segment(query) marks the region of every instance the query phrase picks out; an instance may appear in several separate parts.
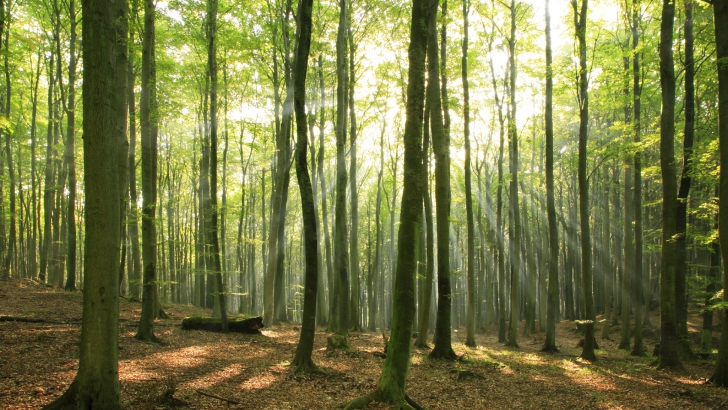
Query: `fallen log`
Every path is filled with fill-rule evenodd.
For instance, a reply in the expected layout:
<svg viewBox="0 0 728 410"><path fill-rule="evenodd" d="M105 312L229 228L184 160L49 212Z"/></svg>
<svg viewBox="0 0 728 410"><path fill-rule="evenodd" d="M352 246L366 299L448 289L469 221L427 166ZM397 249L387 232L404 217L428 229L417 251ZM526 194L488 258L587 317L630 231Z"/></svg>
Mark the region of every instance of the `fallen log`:
<svg viewBox="0 0 728 410"><path fill-rule="evenodd" d="M263 326L264 328L262 316L253 317L249 316L240 316L228 318L228 327L229 331L250 334L260 334L260 330ZM188 317L183 319L182 324L182 329L188 330L222 331L222 325L219 318L201 317Z"/></svg>
<svg viewBox="0 0 728 410"><path fill-rule="evenodd" d="M17 322L36 323L52 323L56 324L61 322L50 321L45 319L40 318L26 317L20 316L0 315L0 321L13 321Z"/></svg>

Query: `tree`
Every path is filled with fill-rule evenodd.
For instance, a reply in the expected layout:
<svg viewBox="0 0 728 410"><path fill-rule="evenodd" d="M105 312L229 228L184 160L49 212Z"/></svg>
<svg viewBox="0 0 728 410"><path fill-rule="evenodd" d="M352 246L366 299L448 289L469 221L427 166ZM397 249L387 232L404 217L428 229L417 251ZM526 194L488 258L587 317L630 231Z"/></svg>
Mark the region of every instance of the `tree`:
<svg viewBox="0 0 728 410"><path fill-rule="evenodd" d="M676 247L675 293L676 301L675 308L678 343L678 350L682 358L689 360L694 360L695 356L692 350L688 333L687 316L687 262L688 258L687 239L688 198L692 182L692 162L693 142L695 130L695 89L694 80L695 72L694 49L693 20L693 0L686 0L685 5L685 11L684 34L685 38L684 85L684 108L685 114L683 148L683 161L676 208Z"/></svg>
<svg viewBox="0 0 728 410"><path fill-rule="evenodd" d="M577 10L577 0L572 0L572 6L574 14L574 23L579 45L579 63L578 96L580 117L579 136L578 178L579 186L579 203L581 234L582 283L585 307L583 318L584 322L585 335L583 348L580 357L590 361L597 360L594 351L595 340L594 336L595 318L592 283L591 248L588 191L587 166L587 146L589 111L589 101L588 97L586 27L587 19L587 0L582 0L580 10Z"/></svg>
<svg viewBox="0 0 728 410"><path fill-rule="evenodd" d="M206 33L208 57L207 65L210 82L210 107L210 193L209 202L206 207L205 213L210 213L210 225L207 229L207 241L211 246L211 266L213 271L216 294L216 303L219 307L223 333L228 331L227 316L222 275L222 264L220 258L220 249L218 231L218 218L219 214L217 202L218 136L217 103L218 72L217 67L217 45L216 41L217 35L217 0L207 0ZM156 169L156 160L154 168Z"/></svg>
<svg viewBox="0 0 728 410"><path fill-rule="evenodd" d="M553 118L553 79L550 12L549 7L549 0L546 0L545 10L546 50L546 99L545 103L546 165L547 215L549 232L548 237L549 242L548 267L548 289L547 312L546 340L542 351L553 352L559 352L555 342L556 324L559 306L558 298L559 294L558 277L558 236L556 216L554 201L554 162L553 153L554 149Z"/></svg>
<svg viewBox="0 0 728 410"><path fill-rule="evenodd" d="M407 89L406 119L404 136L405 148L405 166L398 238L397 269L395 279L396 292L394 296L394 307L391 337L388 344L388 352L376 390L347 404L344 409L355 409L366 408L372 400L393 404L396 408L411 409L417 405L405 394L405 384L408 371L415 301L414 281L417 270L416 236L411 233L416 231L416 225L422 210L422 194L418 183L422 170L422 126L423 122L425 57L427 52L428 27L427 23L428 5L426 0L413 0L410 30L409 63Z"/></svg>
<svg viewBox="0 0 728 410"><path fill-rule="evenodd" d="M661 342L658 368L682 368L678 353L678 346L676 320L675 274L677 245L673 239L676 232L677 202L677 177L674 150L675 118L675 79L673 53L673 36L675 5L673 0L663 0L659 54L660 60L660 78L662 111L660 117L660 165L663 182L662 193L662 253L660 284L661 332Z"/></svg>
<svg viewBox="0 0 728 410"><path fill-rule="evenodd" d="M68 101L66 105L67 123L66 161L68 169L68 192L67 215L68 226L67 235L68 246L66 263L67 273L65 288L68 291L75 291L76 273L76 219L75 215L76 201L76 182L75 159L75 88L76 66L76 53L75 49L76 41L76 30L77 22L75 4L75 0L69 0L68 4L70 24L69 59L68 72Z"/></svg>
<svg viewBox="0 0 728 410"><path fill-rule="evenodd" d="M519 314L519 282L521 266L521 225L518 195L519 184L518 179L519 162L518 145L518 132L516 122L516 110L517 106L516 95L516 82L517 72L515 52L516 38L516 0L511 0L509 8L510 14L510 34L508 38L509 56L509 100L510 106L508 112L509 164L511 176L509 191L509 216L511 220L509 248L511 277L510 282L510 317L506 345L517 348L517 330Z"/></svg>
<svg viewBox="0 0 728 410"><path fill-rule="evenodd" d="M449 135L443 128L439 66L439 57L437 37L437 19L439 0L430 0L429 8L427 61L428 59L428 80L427 97L430 102L430 123L433 148L435 155L435 192L436 204L438 299L437 308L437 317L435 331L435 345L429 357L451 360L455 360L457 356L452 349L451 340L451 311L452 297L450 277L450 208L451 202L450 177Z"/></svg>
<svg viewBox="0 0 728 410"><path fill-rule="evenodd" d="M156 207L157 191L157 126L156 99L156 75L154 67L155 51L155 6L152 0L144 0L144 32L142 52L142 88L140 102L141 139L142 151L142 193L143 197L142 212L142 252L143 266L142 313L136 338L145 341L158 341L153 331L153 325L159 296L157 282L158 278L157 259Z"/></svg>
<svg viewBox="0 0 728 410"><path fill-rule="evenodd" d="M300 193L303 216L304 230L306 270L305 279L303 317L301 331L295 357L291 364L296 367L297 372L318 370L311 358L315 333L316 315L316 297L318 285L319 265L318 238L314 207L313 189L309 175L306 157L308 140L306 114L305 110L306 90L305 84L311 39L312 11L313 0L303 0L299 3L297 36L298 40L294 62L294 104L296 119L297 142L295 151L296 161L296 170Z"/></svg>
<svg viewBox="0 0 728 410"><path fill-rule="evenodd" d="M126 157L126 152L120 152L119 136L125 128L118 120L122 111L126 114L126 92L119 94L117 87L124 88L127 80L126 65L127 1L108 1L84 0L82 4L83 68L83 103L85 220L84 286L82 323L78 373L66 392L46 408L62 408L76 402L79 408L106 409L122 409L118 373L118 277L121 214L119 160Z"/></svg>
<svg viewBox="0 0 728 410"><path fill-rule="evenodd" d="M336 44L337 89L336 96L337 103L336 114L336 150L337 154L336 161L336 192L334 234L334 243L335 271L338 276L333 297L338 297L338 316L336 332L338 336L347 336L349 325L349 254L347 232L347 220L346 199L347 175L345 154L347 114L347 90L348 86L347 75L347 43L346 39L348 21L347 0L340 0L340 8L339 23Z"/></svg>
<svg viewBox="0 0 728 410"><path fill-rule="evenodd" d="M728 0L713 0L713 7L717 56L718 79L719 143L721 170L719 180L720 185L719 194L719 203L721 204L719 212L719 237L728 239L728 207L724 206L728 203L728 172L724 172L728 167L728 115ZM715 372L709 381L718 386L728 387L728 332L722 332ZM721 239L720 244L721 255L724 261L728 260L728 240ZM722 280L724 288L728 287L728 266L724 262ZM724 321L728 319L728 309L723 309ZM724 292L723 297L723 303L728 302L728 293Z"/></svg>
<svg viewBox="0 0 728 410"><path fill-rule="evenodd" d="M475 263L474 228L471 177L470 116L469 95L467 70L468 54L468 15L470 6L468 0L463 0L463 29L462 52L463 109L464 129L465 163L464 161L467 229L467 281L468 285L467 296L467 328L466 345L472 347L476 346L474 338L475 318Z"/></svg>
<svg viewBox="0 0 728 410"><path fill-rule="evenodd" d="M643 273L643 235L642 212L642 150L638 149L634 155L634 187L633 198L634 204L633 208L634 214L634 287L635 315L634 344L631 354L635 356L641 356L645 354L642 339ZM641 139L641 104L640 59L638 54L639 34L638 26L640 19L640 5L639 0L633 0L631 27L632 34L633 90L633 112L634 142L639 146Z"/></svg>

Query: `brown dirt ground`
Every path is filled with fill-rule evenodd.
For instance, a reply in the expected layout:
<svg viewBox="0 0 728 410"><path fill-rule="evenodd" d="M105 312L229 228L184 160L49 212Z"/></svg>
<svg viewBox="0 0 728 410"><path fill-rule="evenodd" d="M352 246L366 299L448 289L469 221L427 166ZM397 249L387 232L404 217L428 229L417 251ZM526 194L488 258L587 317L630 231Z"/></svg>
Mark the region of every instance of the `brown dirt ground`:
<svg viewBox="0 0 728 410"><path fill-rule="evenodd" d="M328 375L292 376L288 363L293 357L298 338L299 325L287 324L263 330L263 335L221 334L202 331L181 331L180 324L182 317L210 313L204 309L175 305L164 306L172 318L156 322L156 333L165 343L161 345L137 342L133 337L140 315L141 304L121 300L119 370L123 401L128 409L157 409L178 408L201 409L233 408L240 409L330 409L370 391L376 386L383 360L373 355L383 349L381 334L357 333L349 337L352 351L328 353L325 348L327 334L322 327L317 331L314 361L329 371ZM464 360L453 363L429 360L424 350L414 350L407 388L409 396L428 409L515 409L519 408L600 409L705 409L728 408L728 391L705 384L714 369L712 360L687 363L685 373L658 372L651 364L653 357L638 358L616 349L620 328L612 328L612 341L599 339L598 362L590 363L579 359L578 337L571 322L561 322L557 336L560 354L539 353L543 340L543 332L519 341L520 349L507 348L497 343L497 328L476 337L478 348L470 349L463 345L464 331L453 333L453 348ZM29 281L0 282L0 314L40 318L61 323L0 322L0 407L7 409L38 408L60 395L71 382L77 370L82 295L48 287ZM657 329L645 330L647 349L651 354ZM458 374L467 370L480 377L458 381ZM200 392L226 399L237 404L206 396ZM387 408L374 403L370 408Z"/></svg>

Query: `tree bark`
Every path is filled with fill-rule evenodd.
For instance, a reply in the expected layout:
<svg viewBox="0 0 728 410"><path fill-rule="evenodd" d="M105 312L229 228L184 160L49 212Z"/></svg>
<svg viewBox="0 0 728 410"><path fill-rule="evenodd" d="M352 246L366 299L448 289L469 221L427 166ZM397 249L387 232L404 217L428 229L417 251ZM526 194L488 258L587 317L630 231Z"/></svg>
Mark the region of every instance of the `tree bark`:
<svg viewBox="0 0 728 410"><path fill-rule="evenodd" d="M470 135L470 117L468 73L468 16L470 5L468 0L463 0L463 29L462 52L463 109L464 131L465 160L464 164L467 229L467 282L468 286L467 291L466 346L476 347L474 336L475 330L475 248L474 240L475 230L473 215L472 191L471 182L471 158Z"/></svg>
<svg viewBox="0 0 728 410"><path fill-rule="evenodd" d="M675 79L673 53L673 36L675 5L673 0L663 0L661 22L661 33L659 50L660 64L660 77L662 109L660 119L660 164L663 183L662 212L662 250L660 288L661 328L661 344L658 368L682 368L678 353L676 314L675 276L677 247L673 239L676 233L677 199L677 177L674 150L675 116ZM728 191L721 189L721 195Z"/></svg>
<svg viewBox="0 0 728 410"><path fill-rule="evenodd" d="M438 0L430 0L429 9L427 61L428 65L428 82L427 97L430 102L430 123L435 159L435 185L437 232L437 260L438 290L437 317L435 331L435 345L429 356L453 361L457 357L452 348L451 341L451 311L452 299L450 269L450 208L451 202L450 177L449 137L443 126L443 112L441 99L437 29Z"/></svg>
<svg viewBox="0 0 728 410"><path fill-rule="evenodd" d="M126 86L126 72L118 67L126 65L126 2L100 2L84 0L82 4L83 70L83 104L85 215L85 241L83 310L78 374L67 391L47 408L61 408L76 403L81 408L122 409L118 373L118 278L110 272L118 272L120 239L121 205L119 194L121 189L119 169L120 131L125 127L118 123L122 105L126 113L126 92L118 93L119 89Z"/></svg>
<svg viewBox="0 0 728 410"><path fill-rule="evenodd" d="M683 155L682 173L680 179L676 212L676 246L675 293L676 298L675 305L678 345L678 351L681 357L686 360L695 360L695 356L692 350L689 337L687 321L688 317L687 294L687 286L686 279L688 271L687 261L688 257L687 242L687 226L688 196L690 192L692 177L692 159L695 113L695 88L694 84L695 68L694 63L693 0L685 0L685 21L684 25L685 47L684 79L685 83L684 98L685 121L684 126Z"/></svg>
<svg viewBox="0 0 728 410"><path fill-rule="evenodd" d="M714 0L713 6L718 67L718 94L719 128L720 162L721 166L719 196L720 205L728 203L728 172L721 172L728 169L728 120L728 70L728 15L728 0ZM728 386L728 332L722 332L715 372L710 380L713 384L725 387ZM728 207L721 206L719 212L719 237L728 238ZM723 260L728 260L728 240L720 240L720 247ZM725 290L728 286L728 264L723 263L722 279ZM723 323L728 323L728 309L723 309ZM728 303L728 293L724 292L723 301Z"/></svg>
<svg viewBox="0 0 728 410"><path fill-rule="evenodd" d="M68 0L70 27L68 81L68 100L66 106L67 124L66 157L65 159L68 165L68 170L67 235L68 245L66 263L67 275L66 279L65 290L70 291L76 291L76 219L75 215L76 199L75 143L75 93L76 59L75 51L76 41L76 32L77 20L74 0Z"/></svg>
<svg viewBox="0 0 728 410"><path fill-rule="evenodd" d="M348 23L347 0L340 0L339 4L340 8L338 32L336 44L337 62L337 109L336 132L337 162L335 221L334 227L335 237L334 243L335 269L338 279L338 294L333 295L339 299L338 308L338 320L336 333L342 336L348 335L349 321L349 258L347 231L347 221L346 198L347 176L345 153L347 113L347 50L346 36Z"/></svg>
<svg viewBox="0 0 728 410"><path fill-rule="evenodd" d="M516 5L515 0L511 0L509 8L510 12L510 37L508 38L509 56L509 98L510 108L508 113L509 163L511 176L509 198L509 211L512 221L510 243L510 270L511 274L510 283L510 317L509 321L507 346L518 347L517 338L517 328L519 316L519 295L521 228L518 194L519 185L518 180L519 161L518 146L518 134L516 122L516 80L517 72L515 56L516 32Z"/></svg>
<svg viewBox="0 0 728 410"><path fill-rule="evenodd" d="M395 276L396 287L391 338L388 344L388 352L376 390L368 395L348 403L345 409L363 408L373 400L394 404L397 408L412 409L411 402L405 394L405 385L408 371L415 301L414 279L417 271L416 236L411 234L417 230L416 224L422 211L422 195L419 182L422 170L422 134L424 95L424 69L427 40L427 5L425 0L413 0L410 39L406 118L404 135L405 149L405 165L400 223L397 246L398 250L397 272Z"/></svg>
<svg viewBox="0 0 728 410"><path fill-rule="evenodd" d="M579 43L579 92L578 97L580 108L578 176L579 188L579 203L581 234L582 287L585 307L583 316L585 333L585 341L581 355L583 359L592 361L597 359L594 350L594 327L595 317L592 286L591 245L589 212L587 168L587 139L589 112L586 47L587 0L582 0L580 10L577 10L577 0L572 0L575 28Z"/></svg>
<svg viewBox="0 0 728 410"><path fill-rule="evenodd" d="M546 192L547 208L549 252L548 257L548 290L547 313L546 340L542 351L555 352L559 351L556 345L556 324L559 311L558 259L558 236L554 197L554 160L553 156L554 148L553 113L553 78L550 13L549 0L546 0L545 10L546 50L546 78L545 113L546 163L545 167L546 175Z"/></svg>
<svg viewBox="0 0 728 410"><path fill-rule="evenodd" d="M633 208L635 225L634 226L634 275L633 282L635 313L634 342L631 354L635 356L641 356L645 354L642 338L643 294L643 236L642 213L642 152L639 148L634 155L634 179ZM640 72L640 61L638 52L639 38L640 4L639 0L633 0L632 21L631 19L633 63L633 116L634 138L635 145L639 147L641 139L641 95Z"/></svg>
<svg viewBox="0 0 728 410"><path fill-rule="evenodd" d="M296 371L303 372L316 369L311 357L313 351L316 319L316 300L319 274L318 239L314 204L313 189L309 174L306 156L308 140L305 104L306 98L306 77L311 38L312 14L313 0L303 0L299 3L297 36L298 40L294 62L294 105L296 117L297 142L295 153L297 178L301 197L305 247L305 278L303 314L301 332L294 359L291 365L296 367Z"/></svg>
<svg viewBox="0 0 728 410"><path fill-rule="evenodd" d="M154 68L155 50L155 6L152 0L144 0L144 33L142 51L142 87L140 103L140 111L142 158L142 193L143 197L142 212L142 247L143 267L142 312L138 331L135 337L140 340L158 342L153 329L158 296L157 242L156 221L157 178L157 118L155 97L156 75Z"/></svg>

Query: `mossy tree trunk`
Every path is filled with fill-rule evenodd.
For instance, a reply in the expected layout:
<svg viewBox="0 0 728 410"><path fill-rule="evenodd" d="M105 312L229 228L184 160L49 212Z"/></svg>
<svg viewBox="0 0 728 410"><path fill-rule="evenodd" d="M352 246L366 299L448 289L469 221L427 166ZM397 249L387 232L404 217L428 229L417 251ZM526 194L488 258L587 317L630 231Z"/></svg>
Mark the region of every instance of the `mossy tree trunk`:
<svg viewBox="0 0 728 410"><path fill-rule="evenodd" d="M75 379L64 394L45 408L62 408L76 405L80 408L103 409L122 409L118 371L118 280L119 256L122 206L121 197L122 187L120 170L126 171L125 164L120 167L119 162L125 162L125 123L121 120L126 114L127 49L127 7L125 1L103 1L83 0L82 5L82 36L85 40L82 45L83 65L83 103L85 222L84 286L81 337L79 348L79 368Z"/></svg>
<svg viewBox="0 0 728 410"><path fill-rule="evenodd" d="M422 197L420 180L422 171L422 134L424 95L424 69L427 41L427 0L413 0L410 38L406 117L404 136L405 147L403 192L400 215L400 224L397 244L398 248L397 269L395 277L395 286L398 291L394 294L394 306L392 331L388 346L388 352L376 390L368 395L355 400L345 405L347 409L364 408L373 400L394 404L395 408L412 409L411 402L405 394L405 385L409 366L411 338L415 309L415 294L414 283L417 270L416 240L417 221L422 212Z"/></svg>
<svg viewBox="0 0 728 410"><path fill-rule="evenodd" d="M140 110L142 157L142 191L143 195L142 214L142 257L144 266L143 271L143 296L142 313L138 331L135 337L140 340L149 341L157 341L153 329L153 324L156 314L155 310L158 296L157 277L157 262L156 207L157 185L157 147L156 104L154 100L156 93L153 89L156 85L155 73L153 68L155 55L155 7L152 0L144 0L144 32L142 52L142 89L140 103Z"/></svg>

